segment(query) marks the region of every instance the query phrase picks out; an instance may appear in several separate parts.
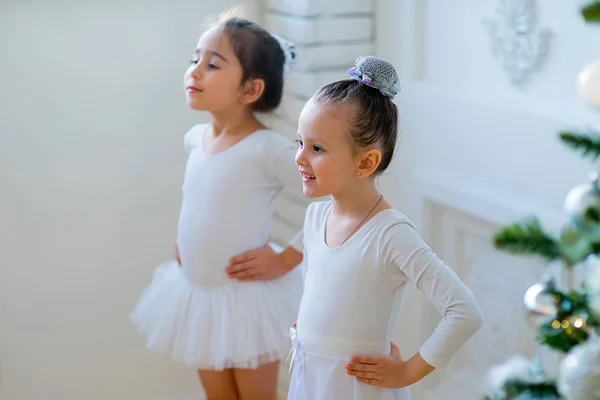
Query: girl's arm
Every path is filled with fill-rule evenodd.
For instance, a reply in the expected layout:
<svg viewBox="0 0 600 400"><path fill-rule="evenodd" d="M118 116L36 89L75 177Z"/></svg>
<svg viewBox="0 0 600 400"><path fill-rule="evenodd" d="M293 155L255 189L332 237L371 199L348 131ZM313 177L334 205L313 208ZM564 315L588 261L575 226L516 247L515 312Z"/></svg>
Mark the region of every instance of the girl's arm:
<svg viewBox="0 0 600 400"><path fill-rule="evenodd" d="M281 253L276 253L269 245L237 255L230 260L230 264L226 271L231 279L246 280L264 280L276 278L290 271L303 261L303 230L301 229L292 239ZM281 135L271 149L267 161L267 170L273 176L274 184L280 186L290 201L297 207L298 211L305 210L311 201L303 195L301 177L295 162L295 157L297 145Z"/></svg>
<svg viewBox="0 0 600 400"><path fill-rule="evenodd" d="M448 364L454 355L481 327L483 320L481 309L471 291L454 272L451 268L441 261L423 240L412 226L406 223L400 223L390 227L383 237L384 260L391 273L403 279L414 281L417 287L442 315L442 319L432 334L420 348L419 353L426 362L436 368L442 367Z"/></svg>
<svg viewBox="0 0 600 400"><path fill-rule="evenodd" d="M435 255L409 223L398 223L389 228L384 234L379 245L383 259L382 263L394 278L403 281L414 281L417 287L444 317L432 334L413 357L405 362L392 350L391 356L354 356L348 367L349 374L357 376L362 382L385 387L404 387L417 382L437 368L446 366L458 350L478 331L482 324L482 313L472 293L456 274Z"/></svg>

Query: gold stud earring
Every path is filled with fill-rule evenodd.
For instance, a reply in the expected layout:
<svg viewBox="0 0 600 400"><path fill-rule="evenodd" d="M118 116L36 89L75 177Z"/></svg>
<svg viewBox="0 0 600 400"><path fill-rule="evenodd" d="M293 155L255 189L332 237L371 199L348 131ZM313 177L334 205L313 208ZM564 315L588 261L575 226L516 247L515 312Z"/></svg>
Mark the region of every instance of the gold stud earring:
<svg viewBox="0 0 600 400"><path fill-rule="evenodd" d="M358 176L361 176L361 172L358 172Z"/></svg>

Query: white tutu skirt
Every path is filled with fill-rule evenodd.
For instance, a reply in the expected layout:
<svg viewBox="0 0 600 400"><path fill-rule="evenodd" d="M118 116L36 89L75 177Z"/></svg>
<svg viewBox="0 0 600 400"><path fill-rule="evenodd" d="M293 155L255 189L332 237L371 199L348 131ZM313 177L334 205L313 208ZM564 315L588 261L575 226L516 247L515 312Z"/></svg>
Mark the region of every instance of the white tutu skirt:
<svg viewBox="0 0 600 400"><path fill-rule="evenodd" d="M222 370L228 368L256 368L260 365L285 358L290 351L289 327L296 320L303 289L303 279L300 267L275 280L246 282L231 281L231 285L210 288L200 287L190 282L176 261L169 261L156 269L151 283L145 290L130 317L139 332L146 336L146 348L198 369Z"/></svg>

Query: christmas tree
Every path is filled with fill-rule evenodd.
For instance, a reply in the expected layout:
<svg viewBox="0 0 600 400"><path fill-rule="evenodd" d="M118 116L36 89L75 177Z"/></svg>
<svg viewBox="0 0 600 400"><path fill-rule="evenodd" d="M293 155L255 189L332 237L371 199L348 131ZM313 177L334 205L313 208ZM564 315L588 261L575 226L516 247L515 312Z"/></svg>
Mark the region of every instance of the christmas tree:
<svg viewBox="0 0 600 400"><path fill-rule="evenodd" d="M551 275L529 288L524 297L528 320L537 330L537 338L542 346L560 352L563 356L556 376L549 376L543 369L539 361L516 358L493 370L496 380L493 394L486 396L485 400L516 399L550 399L583 400L600 399L600 287L600 182L597 174L593 173L588 182L577 186L570 191L565 200L565 209L568 219L556 236L547 232L536 217L530 217L502 228L493 236L496 249L514 254L539 257L547 262L559 262L563 268L572 269L581 265L585 270L585 277L579 288L561 288ZM559 140L567 147L585 158L595 161L600 158L600 134L595 133L563 131L559 133ZM583 98L596 108L600 108L600 61L583 69L579 77L579 91ZM587 23L600 24L600 1L594 1L581 8L581 16Z"/></svg>

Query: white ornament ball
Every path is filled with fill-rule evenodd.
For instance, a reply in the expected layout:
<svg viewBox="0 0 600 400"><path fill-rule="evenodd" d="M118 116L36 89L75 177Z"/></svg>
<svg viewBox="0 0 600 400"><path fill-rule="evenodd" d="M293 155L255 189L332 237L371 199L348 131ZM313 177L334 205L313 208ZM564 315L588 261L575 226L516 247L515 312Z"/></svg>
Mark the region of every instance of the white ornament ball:
<svg viewBox="0 0 600 400"><path fill-rule="evenodd" d="M515 355L502 364L492 367L488 373L488 378L494 392L501 392L506 381L513 380L524 380L528 382L535 382L536 380L532 373L532 362L523 356L519 355Z"/></svg>
<svg viewBox="0 0 600 400"><path fill-rule="evenodd" d="M585 230L590 230L600 225L600 187L598 179L598 174L594 173L590 175L590 182L581 184L573 188L567 195L564 204L564 209L572 223L578 228Z"/></svg>
<svg viewBox="0 0 600 400"><path fill-rule="evenodd" d="M561 365L557 383L558 392L567 400L591 400L600 398L600 341L596 338L591 338L585 342L573 347L564 359Z"/></svg>
<svg viewBox="0 0 600 400"><path fill-rule="evenodd" d="M592 106L597 109L600 109L600 60L596 60L583 68L579 74L578 79L578 91L580 96Z"/></svg>
<svg viewBox="0 0 600 400"><path fill-rule="evenodd" d="M542 370L538 360L531 361L520 355L514 355L502 364L492 367L488 373L488 378L491 389L496 395L494 398L505 398L505 384L509 381L518 381L525 384L538 384L549 380ZM561 400L555 395L549 395L541 396L539 395L534 398L537 400ZM524 393L515 397L510 398L514 400L532 400L530 393Z"/></svg>

